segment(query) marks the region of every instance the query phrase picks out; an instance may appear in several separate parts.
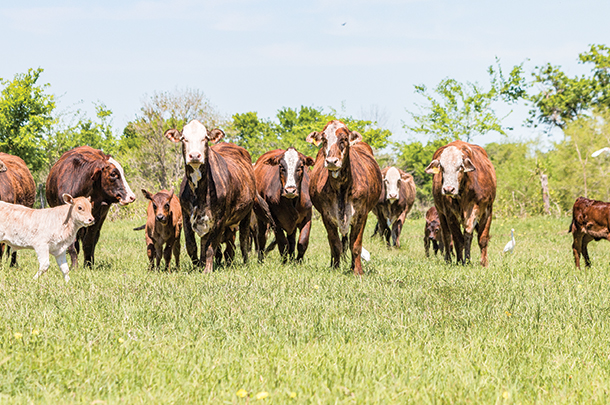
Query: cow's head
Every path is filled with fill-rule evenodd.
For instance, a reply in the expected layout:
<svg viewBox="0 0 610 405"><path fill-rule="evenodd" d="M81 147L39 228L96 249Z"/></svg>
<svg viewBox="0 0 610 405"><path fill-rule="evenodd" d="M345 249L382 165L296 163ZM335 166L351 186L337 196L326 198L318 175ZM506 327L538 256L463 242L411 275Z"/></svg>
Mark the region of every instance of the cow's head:
<svg viewBox="0 0 610 405"><path fill-rule="evenodd" d="M122 205L126 205L135 201L136 197L126 180L123 168L116 160L109 156L103 167L98 167L94 169L93 178L94 182L99 180L103 192L109 197L114 199Z"/></svg>
<svg viewBox="0 0 610 405"><path fill-rule="evenodd" d="M291 199L299 196L301 189L302 178L307 166L313 166L315 162L313 158L304 155L298 152L294 147L289 147L283 154L275 156L264 163L274 166L279 166L279 173L281 185L281 196Z"/></svg>
<svg viewBox="0 0 610 405"><path fill-rule="evenodd" d="M77 226L82 227L86 227L94 224L95 220L92 214L92 210L91 197L79 197L73 198L70 194L64 193L62 196L64 203L71 205L71 215Z"/></svg>
<svg viewBox="0 0 610 405"><path fill-rule="evenodd" d="M344 123L338 120L334 120L327 123L322 132L318 132L314 131L307 136L306 141L316 145L323 144L324 152L324 166L332 173L333 177L337 177L344 164L345 159L349 154L349 147L354 144L362 140L362 136L357 131L350 131Z"/></svg>
<svg viewBox="0 0 610 405"><path fill-rule="evenodd" d="M440 240L440 231L441 233L440 223L438 219L435 219L431 221L427 221L426 226L426 234L428 235L428 239L433 240Z"/></svg>
<svg viewBox="0 0 610 405"><path fill-rule="evenodd" d="M400 183L408 180L408 175L405 173L401 173L398 169L394 167L390 167L383 176L384 186L386 193L385 198L392 203L398 199L400 195Z"/></svg>
<svg viewBox="0 0 610 405"><path fill-rule="evenodd" d="M476 170L476 168L470 159L466 156L462 150L454 146L449 146L442 151L439 157L431 162L425 170L426 173L435 174L441 173L442 179L442 186L441 191L443 195L448 195L454 198L458 196L462 180L465 173Z"/></svg>
<svg viewBox="0 0 610 405"><path fill-rule="evenodd" d="M202 123L196 120L192 120L189 124L185 125L181 133L175 129L170 129L166 131L164 135L171 141L175 143L181 142L183 157L186 165L190 165L193 169L198 169L201 164L205 163L207 156L207 152L209 147L208 142L216 143L224 137L224 132L218 128L208 132Z"/></svg>
<svg viewBox="0 0 610 405"><path fill-rule="evenodd" d="M155 217L155 221L163 225L167 224L170 217L171 212L170 207L171 200L174 194L173 190L169 192L165 191L161 191L153 195L145 189L141 190L146 199L150 200L150 206L152 206L153 213Z"/></svg>

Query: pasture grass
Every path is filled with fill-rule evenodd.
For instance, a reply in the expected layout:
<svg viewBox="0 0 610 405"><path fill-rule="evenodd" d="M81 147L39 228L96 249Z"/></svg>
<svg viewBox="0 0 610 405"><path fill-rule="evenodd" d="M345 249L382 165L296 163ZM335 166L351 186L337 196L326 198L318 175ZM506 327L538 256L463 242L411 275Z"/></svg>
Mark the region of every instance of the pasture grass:
<svg viewBox="0 0 610 405"><path fill-rule="evenodd" d="M346 262L340 270L329 269L329 250L322 222L315 221L305 263L282 265L275 250L262 265L255 262L217 269L211 276L192 269L183 248L181 270L169 273L148 271L143 232L132 231L142 220L106 222L98 248L96 268L74 270L67 285L55 265L38 281L31 280L38 267L34 252L20 251L20 268L12 269L5 260L0 275L0 402L7 403L279 403L509 403L608 403L610 386L610 308L609 247L605 242L591 243L592 269L574 270L568 218L494 219L488 269L480 267L478 247L473 248L473 265L447 265L438 257L425 258L422 239L424 219L406 221L400 249L387 249L379 238L371 239L374 217L369 219L364 246L373 254L362 278L353 277ZM512 256L500 254L514 226L518 243Z"/></svg>

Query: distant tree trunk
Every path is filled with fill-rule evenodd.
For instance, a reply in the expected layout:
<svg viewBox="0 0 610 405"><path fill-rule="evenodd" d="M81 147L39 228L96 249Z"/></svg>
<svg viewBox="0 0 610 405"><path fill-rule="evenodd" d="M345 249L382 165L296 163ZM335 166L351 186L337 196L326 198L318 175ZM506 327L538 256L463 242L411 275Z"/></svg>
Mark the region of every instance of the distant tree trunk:
<svg viewBox="0 0 610 405"><path fill-rule="evenodd" d="M542 192L542 196L544 207L544 211L546 215L550 215L550 202L548 184L548 177L546 174L542 173L541 172L540 177Z"/></svg>

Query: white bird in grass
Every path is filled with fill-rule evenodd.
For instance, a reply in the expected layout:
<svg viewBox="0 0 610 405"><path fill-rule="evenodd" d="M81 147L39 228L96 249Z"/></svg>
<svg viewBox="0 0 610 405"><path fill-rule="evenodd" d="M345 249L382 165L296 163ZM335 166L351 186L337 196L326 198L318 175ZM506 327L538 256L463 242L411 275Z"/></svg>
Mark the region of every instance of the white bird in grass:
<svg viewBox="0 0 610 405"><path fill-rule="evenodd" d="M610 147L606 147L592 153L591 157L596 157L600 155L605 152L606 153L610 153Z"/></svg>
<svg viewBox="0 0 610 405"><path fill-rule="evenodd" d="M516 244L516 242L514 236L514 229L511 229L511 241L508 242L504 248L503 252L506 253L511 253L513 250Z"/></svg>

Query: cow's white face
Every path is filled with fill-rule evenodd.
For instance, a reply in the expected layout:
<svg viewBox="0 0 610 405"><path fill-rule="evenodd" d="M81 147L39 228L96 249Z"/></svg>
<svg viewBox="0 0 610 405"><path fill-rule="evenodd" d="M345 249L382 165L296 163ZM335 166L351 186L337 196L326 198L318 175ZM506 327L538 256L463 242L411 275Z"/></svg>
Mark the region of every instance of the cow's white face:
<svg viewBox="0 0 610 405"><path fill-rule="evenodd" d="M135 201L136 197L126 180L124 170L117 160L110 157L109 162L115 166L118 170L120 174L120 180L124 188L126 197L124 199L122 198L119 199L119 203L122 205L125 205Z"/></svg>
<svg viewBox="0 0 610 405"><path fill-rule="evenodd" d="M454 146L449 146L443 150L438 160L434 159L426 169L426 173L441 173L442 177L442 187L441 191L443 195L448 195L455 198L459 195L459 190L462 179L465 172L475 171L475 167L472 163L469 158L465 158L462 151L458 148Z"/></svg>
<svg viewBox="0 0 610 405"><path fill-rule="evenodd" d="M399 197L399 190L401 178L401 175L398 169L394 167L390 167L387 171L384 177L384 183L386 191L386 199L392 202L396 201Z"/></svg>
<svg viewBox="0 0 610 405"><path fill-rule="evenodd" d="M333 120L328 123L322 132L313 132L308 135L306 141L317 145L321 142L324 142L325 154L324 167L330 171L333 177L338 177L340 171L343 166L345 156L350 146L362 140L362 136L357 131L350 131L344 123L338 120Z"/></svg>
<svg viewBox="0 0 610 405"><path fill-rule="evenodd" d="M181 133L174 129L170 129L165 132L165 136L171 141L176 143L181 142L185 164L197 170L201 164L205 163L207 154L208 142L216 143L224 137L224 132L219 129L208 131L202 123L197 120L192 120L189 124L185 125Z"/></svg>

